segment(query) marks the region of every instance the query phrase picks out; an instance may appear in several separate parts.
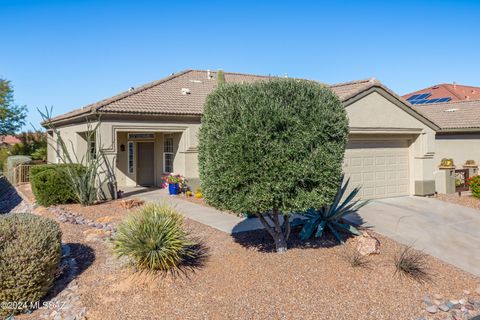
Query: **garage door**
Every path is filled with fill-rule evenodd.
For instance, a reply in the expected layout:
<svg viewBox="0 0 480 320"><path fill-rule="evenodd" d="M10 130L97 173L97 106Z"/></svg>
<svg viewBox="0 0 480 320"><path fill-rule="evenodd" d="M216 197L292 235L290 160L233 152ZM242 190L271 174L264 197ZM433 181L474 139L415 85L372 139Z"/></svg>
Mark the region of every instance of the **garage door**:
<svg viewBox="0 0 480 320"><path fill-rule="evenodd" d="M345 155L344 168L345 176L350 178L350 187L362 186L359 196L363 199L370 199L409 195L409 168L408 141L399 140L393 141L359 141L353 140L348 143Z"/></svg>

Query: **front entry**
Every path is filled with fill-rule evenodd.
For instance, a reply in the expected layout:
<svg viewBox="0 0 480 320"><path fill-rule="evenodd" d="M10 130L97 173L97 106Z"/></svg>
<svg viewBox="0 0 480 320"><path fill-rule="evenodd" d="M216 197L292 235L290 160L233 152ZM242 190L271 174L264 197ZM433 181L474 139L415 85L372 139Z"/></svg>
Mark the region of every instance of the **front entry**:
<svg viewBox="0 0 480 320"><path fill-rule="evenodd" d="M141 186L155 186L154 161L154 142L137 142L137 184Z"/></svg>

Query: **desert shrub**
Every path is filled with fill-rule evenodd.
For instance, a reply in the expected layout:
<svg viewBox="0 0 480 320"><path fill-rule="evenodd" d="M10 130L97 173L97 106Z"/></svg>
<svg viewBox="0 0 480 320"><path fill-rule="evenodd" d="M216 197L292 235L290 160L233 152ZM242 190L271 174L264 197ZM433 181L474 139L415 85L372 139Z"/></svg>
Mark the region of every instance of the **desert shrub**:
<svg viewBox="0 0 480 320"><path fill-rule="evenodd" d="M228 83L218 87L206 100L199 137L199 170L204 198L209 204L220 209L226 209L237 213L248 212L258 215L266 229L274 239L278 252L285 252L290 231L288 220L290 212L304 210L313 207L318 208L330 202L334 196L341 178L344 153L348 134L348 120L342 103L331 90L315 82L293 79L277 79L248 84ZM283 230L279 218L283 215L286 222Z"/></svg>
<svg viewBox="0 0 480 320"><path fill-rule="evenodd" d="M342 257L349 263L351 267L356 268L362 268L371 269L371 262L366 255L362 255L354 246L350 245L345 245L343 249Z"/></svg>
<svg viewBox="0 0 480 320"><path fill-rule="evenodd" d="M56 222L47 218L25 213L0 215L0 302L20 302L27 306L40 300L48 291L52 287L61 257L61 230ZM0 316L7 316L12 313L19 313L21 309L13 310L0 309Z"/></svg>
<svg viewBox="0 0 480 320"><path fill-rule="evenodd" d="M80 172L84 170L82 166L77 164L48 164L46 165L41 165L33 166L30 171L30 179L33 193L34 193L37 203L44 206L48 206L58 204L63 204L67 203L78 202L78 200L68 178L68 174L66 170L69 165L74 170Z"/></svg>
<svg viewBox="0 0 480 320"><path fill-rule="evenodd" d="M30 132L24 132L16 136L22 141L14 145L11 150L11 155L24 155L31 156L35 160L39 160L46 161L47 143L46 132L37 131L33 132L29 131Z"/></svg>
<svg viewBox="0 0 480 320"><path fill-rule="evenodd" d="M416 281L421 283L425 282L429 282L433 279L430 271L428 268L428 256L421 251L414 250L412 245L406 246L394 256L394 261L396 269L395 273L412 279Z"/></svg>
<svg viewBox="0 0 480 320"><path fill-rule="evenodd" d="M6 160L10 155L9 150L6 148L0 148L0 171L4 171L3 170L4 163Z"/></svg>
<svg viewBox="0 0 480 320"><path fill-rule="evenodd" d="M480 176L476 175L478 176L474 176L470 177L467 181L467 184L473 196L477 198L480 198Z"/></svg>
<svg viewBox="0 0 480 320"><path fill-rule="evenodd" d="M195 247L198 244L191 240L183 225L183 217L171 207L164 205L149 204L131 214L119 225L115 238L113 240L115 253L120 257L125 256L130 258L134 265L139 271L167 273L170 272L175 273L181 270L182 264L191 259L195 259L196 255Z"/></svg>

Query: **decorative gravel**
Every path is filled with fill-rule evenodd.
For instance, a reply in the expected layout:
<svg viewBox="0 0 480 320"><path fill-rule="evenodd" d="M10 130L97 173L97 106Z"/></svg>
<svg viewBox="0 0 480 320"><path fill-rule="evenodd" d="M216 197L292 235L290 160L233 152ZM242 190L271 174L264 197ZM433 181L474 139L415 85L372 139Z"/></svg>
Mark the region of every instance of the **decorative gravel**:
<svg viewBox="0 0 480 320"><path fill-rule="evenodd" d="M293 236L289 244L290 248L284 255L272 252L271 237L262 230L239 234L233 237L217 230L187 219L186 224L192 235L202 240L209 249L209 257L203 266L182 276L155 277L134 273L124 262L113 258L108 238L98 236L95 241L85 240L93 235L89 230L100 230L87 224L75 224L67 220L61 223L65 241L79 248L74 255L82 271L76 277L76 292L87 319L323 319L468 319L480 311L475 303L480 302L480 279L435 259L430 256L427 263L435 281L423 284L395 275L393 259L402 246L390 239L377 235L381 243L381 253L370 257L370 269L351 267L344 256L345 249L330 239L304 244ZM93 220L109 217L110 223L114 224L128 212L112 202L75 210L77 206L64 206L66 210ZM35 311L30 315L23 315L18 318L39 319L42 311ZM60 212L53 210L42 212L57 219Z"/></svg>
<svg viewBox="0 0 480 320"><path fill-rule="evenodd" d="M452 194L439 194L435 196L438 200L444 201L476 209L480 209L480 199L478 198L473 197L470 193L471 192L463 192L461 196L458 195L458 193Z"/></svg>

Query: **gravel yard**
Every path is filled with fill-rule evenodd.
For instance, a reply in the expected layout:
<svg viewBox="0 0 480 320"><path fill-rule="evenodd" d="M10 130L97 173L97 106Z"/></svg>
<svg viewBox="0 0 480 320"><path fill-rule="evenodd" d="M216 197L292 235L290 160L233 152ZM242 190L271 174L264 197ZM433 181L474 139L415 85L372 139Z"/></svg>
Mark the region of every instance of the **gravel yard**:
<svg viewBox="0 0 480 320"><path fill-rule="evenodd" d="M209 258L204 266L184 276L159 278L136 274L112 256L108 240L86 236L89 226L61 222L65 242L76 244L79 263L84 263L84 270L77 277L78 287L77 292L86 311L87 319L310 319L420 319L428 314L424 300L445 299L473 299L480 302L479 279L433 258L429 258L428 264L434 276L434 283L421 284L408 279L400 279L395 273L393 258L401 245L384 237L377 235L381 242L381 254L370 257L372 269L352 268L343 256L344 248L328 240L313 242L305 246L294 237L286 254L271 253L270 238L265 232L259 231L240 234L234 237L188 219L186 225L193 235L202 239L209 248ZM115 225L128 211L116 201L83 208L76 205L61 206L66 210L75 211L90 219L114 217L109 221ZM19 319L38 319L42 311L38 310L29 315L22 315ZM438 311L435 315L438 319L446 319L447 312ZM52 211L43 210L38 213L55 217ZM91 250L94 256L93 261L86 255L85 250Z"/></svg>
<svg viewBox="0 0 480 320"><path fill-rule="evenodd" d="M473 197L470 192L463 192L461 196L458 195L458 193L450 194L439 194L434 197L439 200L444 201L456 204L461 205L480 210L480 199L478 198Z"/></svg>

